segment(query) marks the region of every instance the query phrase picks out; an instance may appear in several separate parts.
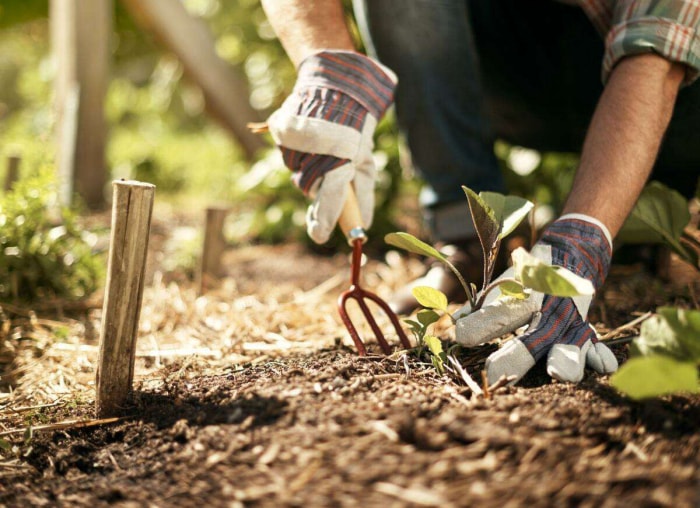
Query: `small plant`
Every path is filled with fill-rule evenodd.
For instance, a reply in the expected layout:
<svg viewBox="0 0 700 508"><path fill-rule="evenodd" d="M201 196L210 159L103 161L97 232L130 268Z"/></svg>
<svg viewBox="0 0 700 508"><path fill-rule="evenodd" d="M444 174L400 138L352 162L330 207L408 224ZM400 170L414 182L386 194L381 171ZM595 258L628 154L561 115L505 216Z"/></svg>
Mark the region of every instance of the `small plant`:
<svg viewBox="0 0 700 508"><path fill-rule="evenodd" d="M58 190L51 174L46 172L17 182L12 190L0 198L0 301L21 299L27 301L53 297L70 298L81 298L89 296L97 287L103 268L100 258L93 255L92 246L96 236L79 226L73 212L58 205Z"/></svg>
<svg viewBox="0 0 700 508"><path fill-rule="evenodd" d="M679 309L671 307L662 307L657 309L657 313L642 324L639 336L631 343L631 358L612 376L611 383L615 388L635 399L643 399L669 394L692 393L700 393L700 311Z"/></svg>
<svg viewBox="0 0 700 508"><path fill-rule="evenodd" d="M503 238L512 233L532 209L533 204L523 198L491 192L476 193L467 187L463 187L468 200L472 217L481 245L484 256L483 277L483 285L479 293L473 283L467 283L448 257L433 247L407 233L401 232L385 235L385 241L389 244L413 253L431 257L446 264L459 280L467 296L472 313L482 307L489 293L498 288L503 296L521 299L527 298L532 290L557 296L567 297L593 293L593 288L590 282L562 267L548 265L521 248L516 249L512 254L513 267L512 276L504 277L492 281L495 264Z"/></svg>
<svg viewBox="0 0 700 508"><path fill-rule="evenodd" d="M523 198L491 192L476 193L467 187L463 187L468 200L471 214L480 242L484 256L483 283L481 290L477 291L476 285L466 281L446 255L424 242L407 233L401 232L385 235L385 241L389 244L416 254L427 256L445 263L460 281L469 302L468 312L474 312L481 308L492 291L498 289L501 297L524 299L533 291L564 297L593 294L594 288L590 282L562 267L547 264L521 248L515 250L512 254L513 267L509 274L492 281L497 256L503 239L515 230L533 207L532 203ZM415 319L406 321L414 334L420 347L427 347L432 354L431 360L437 371L442 373L451 354L444 352L441 341L435 336L428 334L428 327L440 318L440 312L449 316L453 323L457 320L448 310L448 300L444 294L433 288L423 286L412 289L417 300L425 309L418 312Z"/></svg>

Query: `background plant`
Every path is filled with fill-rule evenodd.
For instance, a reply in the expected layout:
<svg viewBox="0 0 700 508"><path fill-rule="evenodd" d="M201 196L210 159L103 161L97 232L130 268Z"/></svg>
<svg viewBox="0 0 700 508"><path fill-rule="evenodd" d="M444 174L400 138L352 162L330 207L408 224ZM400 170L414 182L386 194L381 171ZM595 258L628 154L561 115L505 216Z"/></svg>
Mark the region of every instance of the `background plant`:
<svg viewBox="0 0 700 508"><path fill-rule="evenodd" d="M47 170L38 175L17 182L12 191L0 196L0 301L18 300L29 301L56 297L73 299L87 297L97 288L103 273L103 258L94 255L92 249L98 237L81 226L74 211L58 206L58 190L55 180Z"/></svg>
<svg viewBox="0 0 700 508"><path fill-rule="evenodd" d="M611 379L611 384L617 389L635 399L641 399L670 394L700 393L700 311L666 307L660 307L656 314L642 324L639 336L631 343L630 358Z"/></svg>

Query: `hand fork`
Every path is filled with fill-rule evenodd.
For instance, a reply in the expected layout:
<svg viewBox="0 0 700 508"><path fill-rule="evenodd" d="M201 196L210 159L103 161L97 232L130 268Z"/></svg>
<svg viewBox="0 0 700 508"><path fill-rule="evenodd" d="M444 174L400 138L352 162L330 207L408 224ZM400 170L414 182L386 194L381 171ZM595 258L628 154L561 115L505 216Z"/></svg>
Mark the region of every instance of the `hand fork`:
<svg viewBox="0 0 700 508"><path fill-rule="evenodd" d="M347 304L349 300L355 300L374 334L384 354L391 354L392 349L378 325L367 304L367 299L375 303L389 318L398 336L403 348L410 348L411 344L402 328L396 315L390 308L387 303L375 294L363 288L360 282L360 271L362 260L362 246L367 240L367 236L362 224L361 216L355 193L351 185L348 185L347 198L339 220L339 224L353 249L351 265L351 287L341 294L338 300L338 310L342 320L350 335L361 357L367 354L365 346L347 311Z"/></svg>

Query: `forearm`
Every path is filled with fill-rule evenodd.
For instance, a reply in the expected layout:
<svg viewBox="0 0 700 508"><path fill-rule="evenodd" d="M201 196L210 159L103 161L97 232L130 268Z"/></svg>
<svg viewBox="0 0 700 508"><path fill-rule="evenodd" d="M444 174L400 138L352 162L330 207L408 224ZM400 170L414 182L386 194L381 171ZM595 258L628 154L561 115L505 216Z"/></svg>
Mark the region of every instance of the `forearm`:
<svg viewBox="0 0 700 508"><path fill-rule="evenodd" d="M353 41L345 21L341 0L262 0L263 7L272 26L293 63L296 67L306 57L323 49L355 50Z"/></svg>
<svg viewBox="0 0 700 508"><path fill-rule="evenodd" d="M582 151L580 165L563 212L584 214L594 217L606 225L612 236L616 236L639 196L652 169L663 137L671 118L678 90L684 76L684 67L652 54L624 58L613 70L593 116Z"/></svg>

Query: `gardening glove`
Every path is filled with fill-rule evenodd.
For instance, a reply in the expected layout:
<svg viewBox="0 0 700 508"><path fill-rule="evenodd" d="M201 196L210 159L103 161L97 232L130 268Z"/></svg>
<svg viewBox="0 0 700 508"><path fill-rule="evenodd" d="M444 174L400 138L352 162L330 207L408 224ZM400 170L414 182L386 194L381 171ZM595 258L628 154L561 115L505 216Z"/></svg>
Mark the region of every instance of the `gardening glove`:
<svg viewBox="0 0 700 508"><path fill-rule="evenodd" d="M345 202L349 182L354 186L364 227L370 228L374 210L374 187L376 170L372 155L374 131L378 121L392 102L397 79L392 71L370 58L355 52L326 50L307 57L299 66L297 82L292 93L283 104L268 120L269 131L281 150L285 163L293 172L293 182L314 201L308 208L306 220L308 234L318 244L328 240L338 220Z"/></svg>
<svg viewBox="0 0 700 508"><path fill-rule="evenodd" d="M485 365L489 383L494 383L502 376L516 376L510 383L515 384L547 353L547 374L558 380L577 383L582 379L586 365L603 375L617 370L618 364L616 358L607 346L599 341L596 332L586 319L593 296L580 296L569 298L551 296L534 291L524 300L517 300L511 297L497 299L500 293L496 288L487 298L483 307L472 314L468 305L457 313L456 338L459 343L473 346L514 331L518 328L529 323L526 333L505 343L503 347L489 356ZM612 251L610 234L605 226L594 218L579 214L568 214L550 225L530 253L547 264L561 266L590 281L596 290L602 285L610 265ZM512 267L502 277L512 277Z"/></svg>

